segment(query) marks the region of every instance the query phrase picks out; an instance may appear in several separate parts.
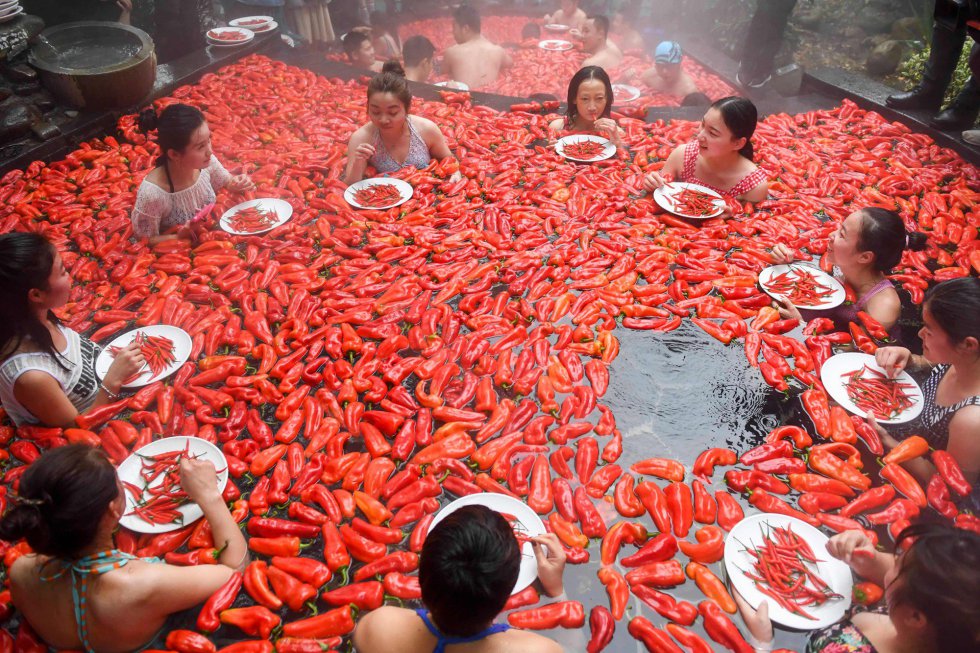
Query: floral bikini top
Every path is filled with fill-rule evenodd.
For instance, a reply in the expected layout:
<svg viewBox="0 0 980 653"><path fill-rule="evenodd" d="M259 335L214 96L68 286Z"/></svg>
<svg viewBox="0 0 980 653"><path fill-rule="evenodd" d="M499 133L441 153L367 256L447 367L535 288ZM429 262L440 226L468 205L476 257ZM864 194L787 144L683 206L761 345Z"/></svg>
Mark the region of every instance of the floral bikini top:
<svg viewBox="0 0 980 653"><path fill-rule="evenodd" d="M407 120L410 133L410 143L408 153L403 163L399 164L391 155L381 138L379 130L374 139L375 154L370 158L369 163L375 168L378 173L393 173L408 165L421 169L425 168L430 163L431 159L428 147L416 129L410 116Z"/></svg>
<svg viewBox="0 0 980 653"><path fill-rule="evenodd" d="M806 653L877 653L876 649L858 628L850 621L853 614L826 628L812 633L807 645ZM883 606L870 611L876 614L887 614L887 609Z"/></svg>

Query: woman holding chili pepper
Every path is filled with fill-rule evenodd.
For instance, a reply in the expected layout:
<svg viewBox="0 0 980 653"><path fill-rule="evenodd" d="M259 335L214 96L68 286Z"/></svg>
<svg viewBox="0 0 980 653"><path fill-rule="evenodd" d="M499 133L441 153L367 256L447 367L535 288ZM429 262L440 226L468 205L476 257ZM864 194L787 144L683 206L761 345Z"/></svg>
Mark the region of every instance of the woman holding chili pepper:
<svg viewBox="0 0 980 653"><path fill-rule="evenodd" d="M577 71L569 82L567 100L567 113L565 117L557 119L548 125L553 134L566 133L596 133L610 140L618 147L622 146L623 131L610 116L613 103L613 92L610 79L605 70L598 66L586 66Z"/></svg>
<svg viewBox="0 0 980 653"><path fill-rule="evenodd" d="M162 234L186 224L206 206L215 202L216 192L226 186L235 193L251 191L255 186L246 175L232 176L214 156L211 145L211 134L203 113L195 107L183 104L172 104L157 115L152 107L145 109L139 116L139 128L145 132L156 129L160 153L157 158L155 168L145 177L138 190L132 217L134 236L148 239L152 243L184 236L184 232Z"/></svg>
<svg viewBox="0 0 980 653"><path fill-rule="evenodd" d="M885 604L876 610L853 612L837 624L811 634L806 651L810 653L882 653L974 651L980 647L980 604L975 600L980 593L980 536L970 531L929 524L917 524L902 530L896 541L897 554L879 552L863 532L854 530L832 536L827 545L828 554L850 565L856 574L885 588ZM736 601L753 639L756 651L771 651L772 627L764 601L757 612L736 593Z"/></svg>
<svg viewBox="0 0 980 653"><path fill-rule="evenodd" d="M753 146L751 140L757 125L758 113L754 104L746 98L730 96L714 102L703 116L695 141L675 148L660 172L652 172L644 178L644 189L651 192L674 180L699 184L715 190L724 196L744 201L755 202L765 200L768 195L767 172L753 163Z"/></svg>
<svg viewBox="0 0 980 653"><path fill-rule="evenodd" d="M378 174L393 173L407 166L425 168L433 158L441 159L453 156L439 127L432 121L422 117L410 115L412 97L402 66L396 62L386 62L381 72L368 83L367 93L368 113L370 121L352 134L348 144L348 162L343 180L350 185L364 178L367 166L372 165ZM458 172L453 175L453 180L460 178Z"/></svg>
<svg viewBox="0 0 980 653"><path fill-rule="evenodd" d="M904 369L932 370L923 385L924 406L918 421L912 424L907 432L923 436L933 449L948 451L973 489L967 497L954 496L964 508L980 511L980 280L974 276L942 282L929 290L923 304L923 327L919 333L923 342L923 356L915 356L907 349L900 347L884 347L877 350L876 361L892 376ZM917 457L902 464L925 485L937 470L925 457ZM889 450L897 445L898 441L879 428L884 446Z"/></svg>
<svg viewBox="0 0 980 653"><path fill-rule="evenodd" d="M180 470L181 486L202 509L211 527L215 543L223 547L218 564L186 567L168 565L154 558L138 558L114 548L113 535L126 508L125 497L114 468L101 451L82 445L68 445L46 452L25 471L12 507L0 522L0 538L12 542L25 538L35 553L20 557L9 570L12 600L38 635L54 648L104 652L136 650L152 639L170 614L203 602L247 563L246 542L221 497L214 468L206 462L183 458Z"/></svg>
<svg viewBox="0 0 980 653"><path fill-rule="evenodd" d="M140 369L144 362L139 346L133 343L119 352L101 383L96 377L94 363L99 351L93 342L61 324L52 311L66 305L71 288L71 282L60 254L42 235L29 233L14 233L0 236L0 401L15 424L41 424L49 426L72 426L79 413L118 400L122 382Z"/></svg>
<svg viewBox="0 0 980 653"><path fill-rule="evenodd" d="M353 635L354 647L361 653L400 651L407 653L453 653L457 644L472 643L465 649L472 652L506 650L561 652L562 648L555 642L542 636L493 622L509 598L519 573L521 553L511 526L501 514L483 506L473 505L460 508L444 519L427 535L420 557L419 576L423 603L427 609L414 611L386 605L363 616ZM531 539L539 567L539 578L546 594L553 597L563 595L562 574L565 562L564 551L556 536L549 534Z"/></svg>
<svg viewBox="0 0 980 653"><path fill-rule="evenodd" d="M782 318L812 319L820 315L832 319L838 327L846 331L850 322L858 322L858 311L865 311L881 324L891 339L897 340L901 336L898 321L901 311L901 301L891 281L886 276L900 261L904 250L919 251L927 245L925 233L907 232L900 216L896 212L876 207L868 207L852 212L829 238L826 255L831 263L839 268L842 282L854 289L857 299L853 304L842 305L830 311L801 311L787 302L777 302ZM782 242L773 247L773 260L779 264L790 264L795 258L795 252Z"/></svg>

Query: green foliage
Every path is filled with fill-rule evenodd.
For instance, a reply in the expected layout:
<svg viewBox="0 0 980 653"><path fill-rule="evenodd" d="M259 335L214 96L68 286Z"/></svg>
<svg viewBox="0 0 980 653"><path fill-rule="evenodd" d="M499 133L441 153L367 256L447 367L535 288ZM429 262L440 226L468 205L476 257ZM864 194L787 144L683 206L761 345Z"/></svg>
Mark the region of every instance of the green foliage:
<svg viewBox="0 0 980 653"><path fill-rule="evenodd" d="M906 88L910 89L918 83L921 78L930 54L930 49L928 46L920 50L914 51L901 65L897 76L906 84ZM952 81L947 89L944 104L949 103L959 92L971 74L968 65L969 54L972 43L972 39L967 39L953 75Z"/></svg>

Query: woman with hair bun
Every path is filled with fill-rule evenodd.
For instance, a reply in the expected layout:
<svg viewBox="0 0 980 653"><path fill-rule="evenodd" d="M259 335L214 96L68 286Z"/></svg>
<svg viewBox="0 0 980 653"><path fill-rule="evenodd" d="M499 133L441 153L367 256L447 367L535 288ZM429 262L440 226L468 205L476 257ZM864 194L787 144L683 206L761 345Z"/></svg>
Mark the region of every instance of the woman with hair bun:
<svg viewBox="0 0 980 653"><path fill-rule="evenodd" d="M0 521L0 538L11 543L24 538L34 551L17 559L8 571L12 602L37 634L53 649L95 651L110 653L138 650L155 636L170 614L196 606L205 600L247 564L248 556L246 541L221 496L214 467L209 462L183 457L180 469L181 486L201 508L210 525L215 546L221 550L217 564L181 567L165 564L154 558L140 558L114 548L113 534L126 508L125 495L112 465L101 451L78 443L49 450L29 466L21 478L18 493L11 496L11 507Z"/></svg>
<svg viewBox="0 0 980 653"><path fill-rule="evenodd" d="M751 140L757 125L758 113L754 104L746 98L731 96L715 101L704 115L694 141L677 147L672 151L661 172L652 172L644 178L644 189L651 192L674 180L699 184L716 191L726 197L743 201L756 202L765 200L768 195L767 173L753 162L753 146Z"/></svg>
<svg viewBox="0 0 980 653"><path fill-rule="evenodd" d="M210 132L203 113L195 107L180 103L169 105L158 115L151 106L139 115L139 126L144 131L157 130L157 142L160 149L155 168L145 177L138 190L132 217L134 235L139 238L148 238L151 245L160 241L191 235L177 229L190 221L204 207L215 202L216 193L226 186L233 192L247 192L255 187L246 175L232 176L214 156L211 146ZM166 232L177 230L176 234Z"/></svg>
<svg viewBox="0 0 980 653"><path fill-rule="evenodd" d="M352 134L348 144L348 162L343 179L348 185L363 179L367 166L372 165L378 174L393 173L407 166L425 168L433 158L441 159L453 156L441 131L435 123L423 117L410 115L412 96L402 67L398 62L390 61L385 63L381 73L375 76L367 86L367 108L370 121Z"/></svg>

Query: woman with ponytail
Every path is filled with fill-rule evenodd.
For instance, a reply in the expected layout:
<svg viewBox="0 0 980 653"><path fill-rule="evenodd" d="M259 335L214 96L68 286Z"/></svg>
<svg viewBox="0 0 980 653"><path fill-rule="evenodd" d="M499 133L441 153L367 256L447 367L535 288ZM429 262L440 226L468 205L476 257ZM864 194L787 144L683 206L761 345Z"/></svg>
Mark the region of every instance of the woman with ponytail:
<svg viewBox="0 0 980 653"><path fill-rule="evenodd" d="M767 173L753 163L753 146L751 140L757 125L758 115L755 105L746 98L731 96L719 100L710 106L702 119L695 141L675 148L660 172L652 172L644 178L644 189L651 192L674 180L699 184L715 190L724 196L743 201L758 202L766 199L768 195Z"/></svg>
<svg viewBox="0 0 980 653"><path fill-rule="evenodd" d="M216 472L211 463L186 457L180 461L180 486L201 509L210 526L217 554L217 563L183 567L165 564L154 558L141 558L115 548L113 535L126 508L124 493L113 467L102 451L78 443L49 450L29 466L21 478L17 494L10 494L10 508L0 521L0 538L11 543L24 539L33 551L17 559L7 572L12 602L33 629L52 649L107 653L138 650L156 635L169 615L201 603L230 579L234 572L243 569L248 560L247 545L218 488Z"/></svg>
<svg viewBox="0 0 980 653"><path fill-rule="evenodd" d="M380 174L395 172L406 166L413 166L420 169L428 166L432 158L442 159L453 156L439 127L432 121L422 117L410 115L412 96L403 68L398 62L390 61L384 64L382 71L371 80L367 87L368 114L370 121L352 134L348 144L348 163L343 179L348 185L364 179L366 168L370 165Z"/></svg>
<svg viewBox="0 0 980 653"><path fill-rule="evenodd" d="M144 359L137 345L131 345L118 353L101 383L95 374L94 363L98 353L95 343L60 324L53 311L65 305L71 290L71 282L61 257L53 245L42 236L32 233L12 233L0 236L0 402L15 424L42 424L48 426L72 426L79 413L118 399L122 383L143 365Z"/></svg>
<svg viewBox="0 0 980 653"><path fill-rule="evenodd" d="M213 155L209 128L203 114L195 107L179 103L170 105L158 114L151 106L139 115L139 126L145 132L157 130L157 140L160 150L155 167L144 179L139 188L132 216L134 235L139 238L149 238L150 244L180 237L190 237L190 233L179 228L187 223L205 207L215 202L216 193L226 186L235 193L250 191L254 186L246 175L232 176Z"/></svg>

